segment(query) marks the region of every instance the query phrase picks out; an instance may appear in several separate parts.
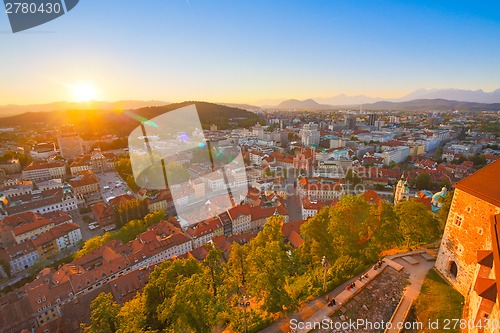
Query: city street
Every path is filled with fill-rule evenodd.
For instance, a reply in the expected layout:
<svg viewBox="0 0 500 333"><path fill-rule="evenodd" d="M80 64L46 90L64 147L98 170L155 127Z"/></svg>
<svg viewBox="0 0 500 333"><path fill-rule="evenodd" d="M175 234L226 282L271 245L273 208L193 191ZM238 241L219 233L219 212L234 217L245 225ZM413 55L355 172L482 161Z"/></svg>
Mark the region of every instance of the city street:
<svg viewBox="0 0 500 333"><path fill-rule="evenodd" d="M90 222L88 223L83 220L83 215L82 215L78 212L72 212L71 215L73 218L73 222L77 224L80 227L83 241L85 241L96 236L103 234L103 231L99 228L92 230L89 229L88 225ZM91 213L85 214L83 214L88 216L93 220L91 221L95 221L95 220Z"/></svg>
<svg viewBox="0 0 500 333"><path fill-rule="evenodd" d="M302 220L302 215L300 198L298 194L297 188L293 187L294 182L295 178L289 177L286 181L288 191L287 192L287 199L285 202L286 206L289 216L289 221L292 222Z"/></svg>
<svg viewBox="0 0 500 333"><path fill-rule="evenodd" d="M106 202L111 198L121 195L129 193L135 196L135 195L128 186L122 179L117 172L113 171L112 172L100 173L96 174L99 180L99 184L101 189L101 193L104 200ZM121 182L119 184L117 187L117 182Z"/></svg>

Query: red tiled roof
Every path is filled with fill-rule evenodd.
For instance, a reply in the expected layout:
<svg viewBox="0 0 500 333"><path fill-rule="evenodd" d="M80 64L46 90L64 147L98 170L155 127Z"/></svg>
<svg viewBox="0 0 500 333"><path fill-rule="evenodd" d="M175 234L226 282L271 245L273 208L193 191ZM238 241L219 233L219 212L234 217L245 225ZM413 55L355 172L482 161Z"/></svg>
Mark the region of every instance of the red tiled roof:
<svg viewBox="0 0 500 333"><path fill-rule="evenodd" d="M41 217L39 217L39 218L31 223L21 225L17 227L16 227L12 230L15 236L20 235L33 230L52 224L53 222L45 218Z"/></svg>
<svg viewBox="0 0 500 333"><path fill-rule="evenodd" d="M0 222L4 224L8 225L12 227L18 226L22 224L32 223L33 222L39 218L38 214L34 212L25 212L17 214L16 214L9 216L7 216L2 220Z"/></svg>
<svg viewBox="0 0 500 333"><path fill-rule="evenodd" d="M319 200L313 201L315 200L311 201L310 198L306 197L307 198L303 198L301 202L304 209L311 210L315 210L319 211L324 205L322 201L317 201Z"/></svg>
<svg viewBox="0 0 500 333"><path fill-rule="evenodd" d="M33 162L22 171L26 171L37 170L43 169L54 168L64 167L65 163L66 162L58 161L54 161L52 162Z"/></svg>
<svg viewBox="0 0 500 333"><path fill-rule="evenodd" d="M100 221L106 221L104 220L109 219L113 218L114 214L114 209L110 206L106 204L102 203L97 203L92 206L92 210L93 214L97 221L101 224Z"/></svg>
<svg viewBox="0 0 500 333"><path fill-rule="evenodd" d="M455 188L459 189L498 207L500 207L500 159L486 166L470 176L462 180L454 185Z"/></svg>
<svg viewBox="0 0 500 333"><path fill-rule="evenodd" d="M216 217L212 217L204 221L202 221L194 225L189 226L186 231L191 237L196 238L212 233L219 229L223 229L223 225L221 221Z"/></svg>
<svg viewBox="0 0 500 333"><path fill-rule="evenodd" d="M277 210L279 214L283 216L288 216L288 212L283 206L269 207L255 206L250 208L251 214L251 221L255 221L263 219L268 218L274 214L276 210Z"/></svg>
<svg viewBox="0 0 500 333"><path fill-rule="evenodd" d="M243 215L251 215L251 212L250 207L248 204L244 204L242 205L236 206L229 209L228 212L232 220L234 220L238 218Z"/></svg>
<svg viewBox="0 0 500 333"><path fill-rule="evenodd" d="M68 222L68 221L72 221L72 216L67 213L63 211L59 210L55 211L54 211L42 214L43 217L48 219L52 221L57 225Z"/></svg>
<svg viewBox="0 0 500 333"><path fill-rule="evenodd" d="M73 223L66 223L55 227L46 232L39 235L33 240L34 245L38 247L39 246L52 242L61 237L71 232L80 228L77 224Z"/></svg>
<svg viewBox="0 0 500 333"><path fill-rule="evenodd" d="M69 184L74 187L80 187L89 185L98 184L99 182L98 178L97 177L94 173L90 172L85 172L78 177L73 179L69 180Z"/></svg>
<svg viewBox="0 0 500 333"><path fill-rule="evenodd" d="M111 287L112 293L116 301L123 304L124 302L128 301L134 297L137 292L141 291L147 282L149 278L149 276L153 269L152 265L151 267L133 271L127 274L120 276L111 283Z"/></svg>
<svg viewBox="0 0 500 333"><path fill-rule="evenodd" d="M10 258L15 256L19 253L22 253L24 255L37 251L31 239L17 244L15 244L6 248L2 250L0 250L0 257L4 259L8 262L12 261L11 260Z"/></svg>
<svg viewBox="0 0 500 333"><path fill-rule="evenodd" d="M118 206L119 206L131 200L135 199L136 198L132 195L128 194L125 194L118 196L109 200L109 204L115 207Z"/></svg>
<svg viewBox="0 0 500 333"><path fill-rule="evenodd" d="M203 245L196 248L189 252L189 256L194 258L199 261L201 261L205 259L207 257L210 250L206 245Z"/></svg>
<svg viewBox="0 0 500 333"><path fill-rule="evenodd" d="M371 190L367 190L369 191L365 191L361 196L368 202L371 203L375 203L377 204L381 202L382 200L378 194L375 191Z"/></svg>

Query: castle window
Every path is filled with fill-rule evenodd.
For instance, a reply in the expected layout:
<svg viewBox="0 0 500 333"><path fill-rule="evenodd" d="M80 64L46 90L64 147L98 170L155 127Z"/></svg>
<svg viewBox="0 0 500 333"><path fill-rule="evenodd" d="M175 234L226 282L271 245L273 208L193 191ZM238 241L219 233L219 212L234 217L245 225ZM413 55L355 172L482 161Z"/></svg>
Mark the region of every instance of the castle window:
<svg viewBox="0 0 500 333"><path fill-rule="evenodd" d="M483 235L484 230L482 229L484 228L479 228L478 226L477 231L477 232L479 235Z"/></svg>
<svg viewBox="0 0 500 333"><path fill-rule="evenodd" d="M472 212L470 211L472 210L470 206L467 206L466 208L466 212L468 213Z"/></svg>
<svg viewBox="0 0 500 333"><path fill-rule="evenodd" d="M459 227L461 227L463 221L463 217L457 214L456 213L454 220L454 224Z"/></svg>
<svg viewBox="0 0 500 333"><path fill-rule="evenodd" d="M457 277L458 273L458 267L455 261L451 261L449 265L449 273L455 278Z"/></svg>

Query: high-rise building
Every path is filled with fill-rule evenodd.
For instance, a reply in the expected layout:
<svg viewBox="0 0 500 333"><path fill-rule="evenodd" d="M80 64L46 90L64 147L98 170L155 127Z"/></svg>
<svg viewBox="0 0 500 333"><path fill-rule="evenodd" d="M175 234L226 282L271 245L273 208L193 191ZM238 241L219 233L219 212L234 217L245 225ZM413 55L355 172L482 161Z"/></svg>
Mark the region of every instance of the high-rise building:
<svg viewBox="0 0 500 333"><path fill-rule="evenodd" d="M69 160L73 160L79 156L83 154L83 141L79 134L75 132L66 132L61 134L58 138L58 144L60 151L62 157Z"/></svg>
<svg viewBox="0 0 500 333"><path fill-rule="evenodd" d="M264 135L264 128L260 125L262 124L258 123L253 127L253 135L260 139L262 139Z"/></svg>
<svg viewBox="0 0 500 333"><path fill-rule="evenodd" d="M375 125L375 121L379 120L378 119L378 115L376 114L370 114L368 120L368 124L369 126L373 126Z"/></svg>
<svg viewBox="0 0 500 333"><path fill-rule="evenodd" d="M345 118L344 117L346 127L349 129L355 130L356 128L356 117L351 115L346 115Z"/></svg>
<svg viewBox="0 0 500 333"><path fill-rule="evenodd" d="M319 145L320 141L320 133L318 129L318 125L314 123L310 122L310 123L304 125L299 134L301 138L301 141L304 146L315 146Z"/></svg>

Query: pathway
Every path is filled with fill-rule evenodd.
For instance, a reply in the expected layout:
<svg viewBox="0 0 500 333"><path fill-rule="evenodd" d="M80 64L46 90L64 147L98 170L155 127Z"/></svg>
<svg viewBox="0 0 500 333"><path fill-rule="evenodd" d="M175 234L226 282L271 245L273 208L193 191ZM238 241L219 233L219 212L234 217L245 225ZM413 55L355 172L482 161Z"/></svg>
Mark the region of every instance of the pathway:
<svg viewBox="0 0 500 333"><path fill-rule="evenodd" d="M415 252L390 256L384 259L384 265L379 269L375 270L372 268L367 271L368 279L359 280L359 275L351 279L328 293L329 299L335 298L337 302L335 306L331 307L326 306L325 295L304 304L299 311L294 313L287 317L278 320L258 333L267 333L290 332L290 321L294 319L301 322L308 323L320 322L324 319L329 319L330 315L353 297L377 276L388 266L393 268L398 271L403 269L410 275L409 279L410 285L406 288L401 302L390 321L395 323L405 321L400 318L405 318L410 306L418 295L422 284L429 269L434 266L434 262L425 258L420 254L426 251L413 251ZM400 257L409 255L419 262L411 264ZM352 282L356 282L356 288L350 291L346 290L346 286ZM297 330L297 333L304 333L308 330ZM392 330L390 333L397 332Z"/></svg>
<svg viewBox="0 0 500 333"><path fill-rule="evenodd" d="M385 333L399 333L401 329L399 329L405 321L408 313L413 303L420 293L421 287L429 270L434 267L434 261L426 255L413 255L411 259L418 261L416 264L411 261L407 261L402 258L397 258L393 260L404 266L405 271L410 275L409 279L410 285L406 287L402 298L391 319L391 328L385 330Z"/></svg>

